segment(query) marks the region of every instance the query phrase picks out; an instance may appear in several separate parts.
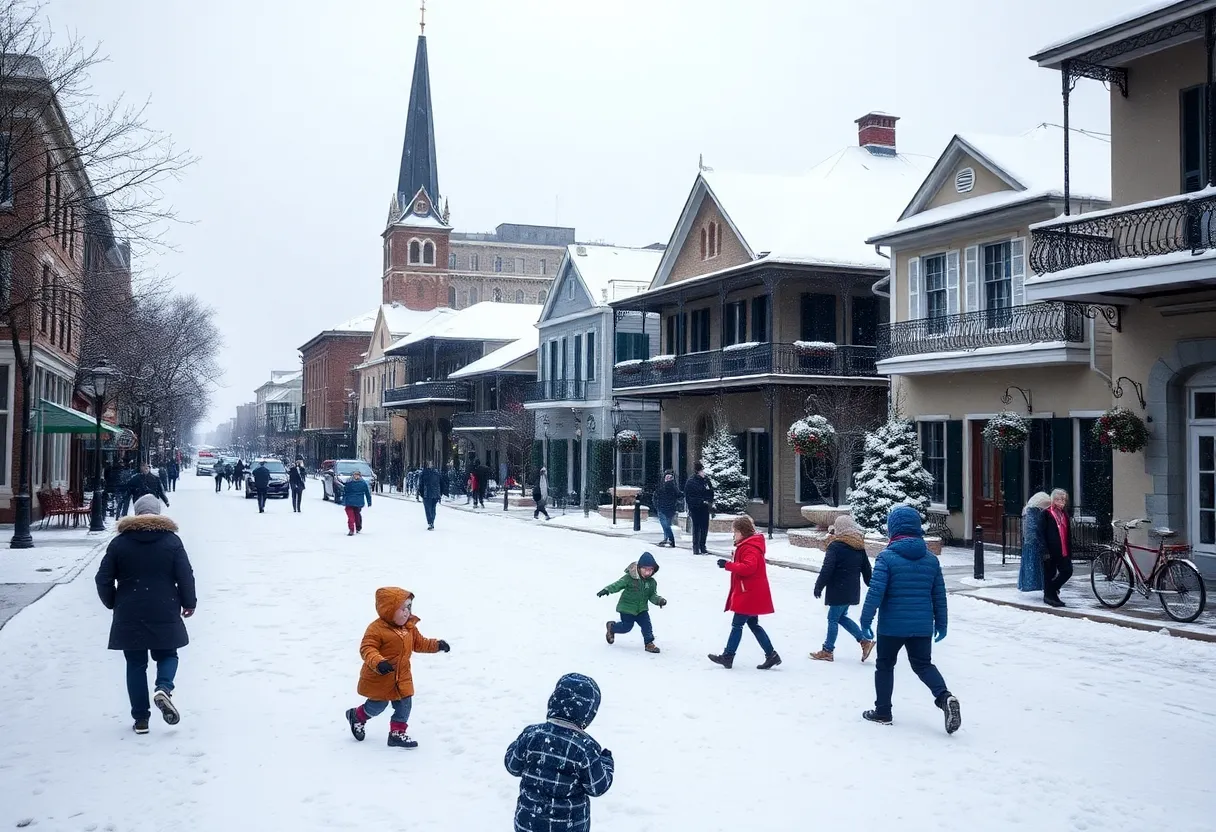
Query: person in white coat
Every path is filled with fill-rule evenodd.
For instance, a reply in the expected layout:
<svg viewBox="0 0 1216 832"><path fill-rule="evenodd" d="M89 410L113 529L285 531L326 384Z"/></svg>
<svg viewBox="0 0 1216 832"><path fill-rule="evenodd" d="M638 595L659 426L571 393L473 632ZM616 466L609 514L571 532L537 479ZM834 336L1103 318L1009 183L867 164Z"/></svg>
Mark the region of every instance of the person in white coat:
<svg viewBox="0 0 1216 832"><path fill-rule="evenodd" d="M544 514L546 521L550 519L546 506L549 496L549 486L547 472L547 468L542 467L536 485L534 486L532 495L535 503L534 519L538 519L540 514Z"/></svg>

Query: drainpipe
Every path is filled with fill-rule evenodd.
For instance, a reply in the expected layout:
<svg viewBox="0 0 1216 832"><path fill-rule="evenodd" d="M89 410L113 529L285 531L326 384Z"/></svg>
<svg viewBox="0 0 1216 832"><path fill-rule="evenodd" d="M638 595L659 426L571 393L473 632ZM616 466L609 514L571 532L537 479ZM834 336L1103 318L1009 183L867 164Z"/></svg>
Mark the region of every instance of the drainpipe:
<svg viewBox="0 0 1216 832"><path fill-rule="evenodd" d="M890 293L879 288L885 281L889 287L890 275L888 277L881 279L872 285L871 289L874 294L880 297L890 299ZM887 260L890 261L891 257L881 251L879 244L874 244L875 253Z"/></svg>

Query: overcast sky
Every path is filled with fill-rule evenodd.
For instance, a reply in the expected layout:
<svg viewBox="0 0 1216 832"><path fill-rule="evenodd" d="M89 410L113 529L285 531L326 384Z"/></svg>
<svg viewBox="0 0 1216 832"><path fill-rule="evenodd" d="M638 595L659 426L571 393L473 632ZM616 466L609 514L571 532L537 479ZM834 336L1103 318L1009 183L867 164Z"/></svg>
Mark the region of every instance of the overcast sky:
<svg viewBox="0 0 1216 832"><path fill-rule="evenodd" d="M456 230L490 230L502 222L573 225L580 240L643 245L668 239L696 174L698 153L718 171L798 172L856 140L854 119L875 108L897 115L900 150L936 156L954 132L1016 133L1062 118L1059 75L1033 66L1027 57L1041 47L1144 3L1140 0L868 0L862 4L816 0L428 0L427 27L441 193L449 199ZM150 99L149 120L201 160L169 194L181 215L194 223L169 230L176 249L151 266L176 275L178 287L216 308L224 340L225 386L216 392L210 423L229 417L274 370L299 367L298 347L321 329L373 308L380 302L381 237L397 175L418 28L419 0L49 0L46 11L54 27L100 42L111 61L95 73L95 90L101 98ZM1074 98L1073 126L1108 130L1108 94L1098 82L1082 81ZM875 216L876 230L895 219Z"/></svg>

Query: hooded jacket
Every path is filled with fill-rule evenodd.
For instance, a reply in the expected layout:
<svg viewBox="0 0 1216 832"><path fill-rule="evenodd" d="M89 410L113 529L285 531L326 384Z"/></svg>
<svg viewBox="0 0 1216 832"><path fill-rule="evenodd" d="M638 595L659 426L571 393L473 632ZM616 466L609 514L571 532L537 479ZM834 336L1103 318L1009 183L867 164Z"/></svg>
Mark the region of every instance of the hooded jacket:
<svg viewBox="0 0 1216 832"><path fill-rule="evenodd" d="M355 507L371 506L372 502L371 490L366 480L361 478L357 480L351 478L342 488L342 501L344 506Z"/></svg>
<svg viewBox="0 0 1216 832"><path fill-rule="evenodd" d="M835 537L828 545L822 567L813 590L817 596L826 589L825 604L829 606L855 605L860 602L859 578L868 586L871 581L871 565L865 549L864 539L858 534L843 534Z"/></svg>
<svg viewBox="0 0 1216 832"><path fill-rule="evenodd" d="M614 761L586 731L600 706L601 694L595 680L581 674L565 674L558 682L548 701L547 722L528 726L507 749L504 761L506 770L522 780L513 824L516 832L588 832L590 828L590 797L604 795L613 783Z"/></svg>
<svg viewBox="0 0 1216 832"><path fill-rule="evenodd" d="M659 567L653 555L647 552L642 555L638 561L628 566L623 577L602 589L600 593L611 594L622 592L616 607L617 612L636 616L648 611L648 603L665 604L666 600L657 594L657 582L653 576L657 574ZM650 578L642 578L638 570L643 567L651 567L655 570Z"/></svg>
<svg viewBox="0 0 1216 832"><path fill-rule="evenodd" d="M263 489L268 488L271 480L271 475L267 466L262 463L252 469L252 475L255 487L258 489Z"/></svg>
<svg viewBox="0 0 1216 832"><path fill-rule="evenodd" d="M436 500L440 499L442 487L440 474L434 467L426 467L421 472L418 479L418 492L423 499L427 499Z"/></svg>
<svg viewBox="0 0 1216 832"><path fill-rule="evenodd" d="M98 594L104 606L114 611L108 646L112 650L176 649L188 645L189 639L181 613L183 609L194 609L197 605L195 581L191 565L173 520L160 515L147 514L125 517L118 521L118 535L110 542L95 577Z"/></svg>
<svg viewBox="0 0 1216 832"><path fill-rule="evenodd" d="M407 598L414 598L413 593L399 587L382 587L375 592L376 609L379 617L368 626L361 642L360 651L363 661L357 691L361 695L373 700L392 701L414 696L414 687L410 662L413 653L439 653L438 640L424 637L417 629L418 617L411 615L404 625L394 625L392 618ZM382 660L390 662L395 670L383 676L375 669Z"/></svg>
<svg viewBox="0 0 1216 832"><path fill-rule="evenodd" d="M770 614L775 612L766 571L766 547L764 535L757 533L741 541L735 549L733 561L727 562L724 567L730 574L731 582L725 610L748 616Z"/></svg>
<svg viewBox="0 0 1216 832"><path fill-rule="evenodd" d="M686 504L690 509L703 507L712 503L714 496L713 486L708 477L695 474L686 481L684 492Z"/></svg>
<svg viewBox="0 0 1216 832"><path fill-rule="evenodd" d="M938 559L929 552L924 542L920 516L914 508L899 505L889 513L887 525L891 541L877 559L860 620L863 629L870 627L874 614L878 614L878 635L910 638L933 636L935 630L945 632L947 625L947 601L943 575Z"/></svg>
<svg viewBox="0 0 1216 832"><path fill-rule="evenodd" d="M674 479L664 480L657 489L654 498L655 509L666 516L676 514L681 493L677 484Z"/></svg>

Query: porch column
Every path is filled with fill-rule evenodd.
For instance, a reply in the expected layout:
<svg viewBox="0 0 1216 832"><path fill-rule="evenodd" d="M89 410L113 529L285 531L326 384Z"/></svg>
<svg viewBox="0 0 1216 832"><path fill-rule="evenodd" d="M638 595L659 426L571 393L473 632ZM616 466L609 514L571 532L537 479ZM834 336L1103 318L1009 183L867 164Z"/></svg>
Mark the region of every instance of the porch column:
<svg viewBox="0 0 1216 832"><path fill-rule="evenodd" d="M1213 84L1214 44L1216 40L1216 11L1210 10L1204 14L1205 48L1206 54L1205 95L1205 160L1207 171L1206 184L1210 187L1216 183L1216 112L1216 97Z"/></svg>
<svg viewBox="0 0 1216 832"><path fill-rule="evenodd" d="M1063 61L1061 67L1061 71L1063 106L1063 125L1064 173L1063 180L1064 212L1066 216L1070 215L1070 109L1070 95L1073 82L1070 61Z"/></svg>
<svg viewBox="0 0 1216 832"><path fill-rule="evenodd" d="M777 390L776 386L770 386L765 392L769 413L769 439L770 465L768 490L769 496L768 538L771 540L773 536L775 512L776 494L775 490L776 474L777 443L775 439L775 408L777 396ZM772 305L770 300L770 310Z"/></svg>

